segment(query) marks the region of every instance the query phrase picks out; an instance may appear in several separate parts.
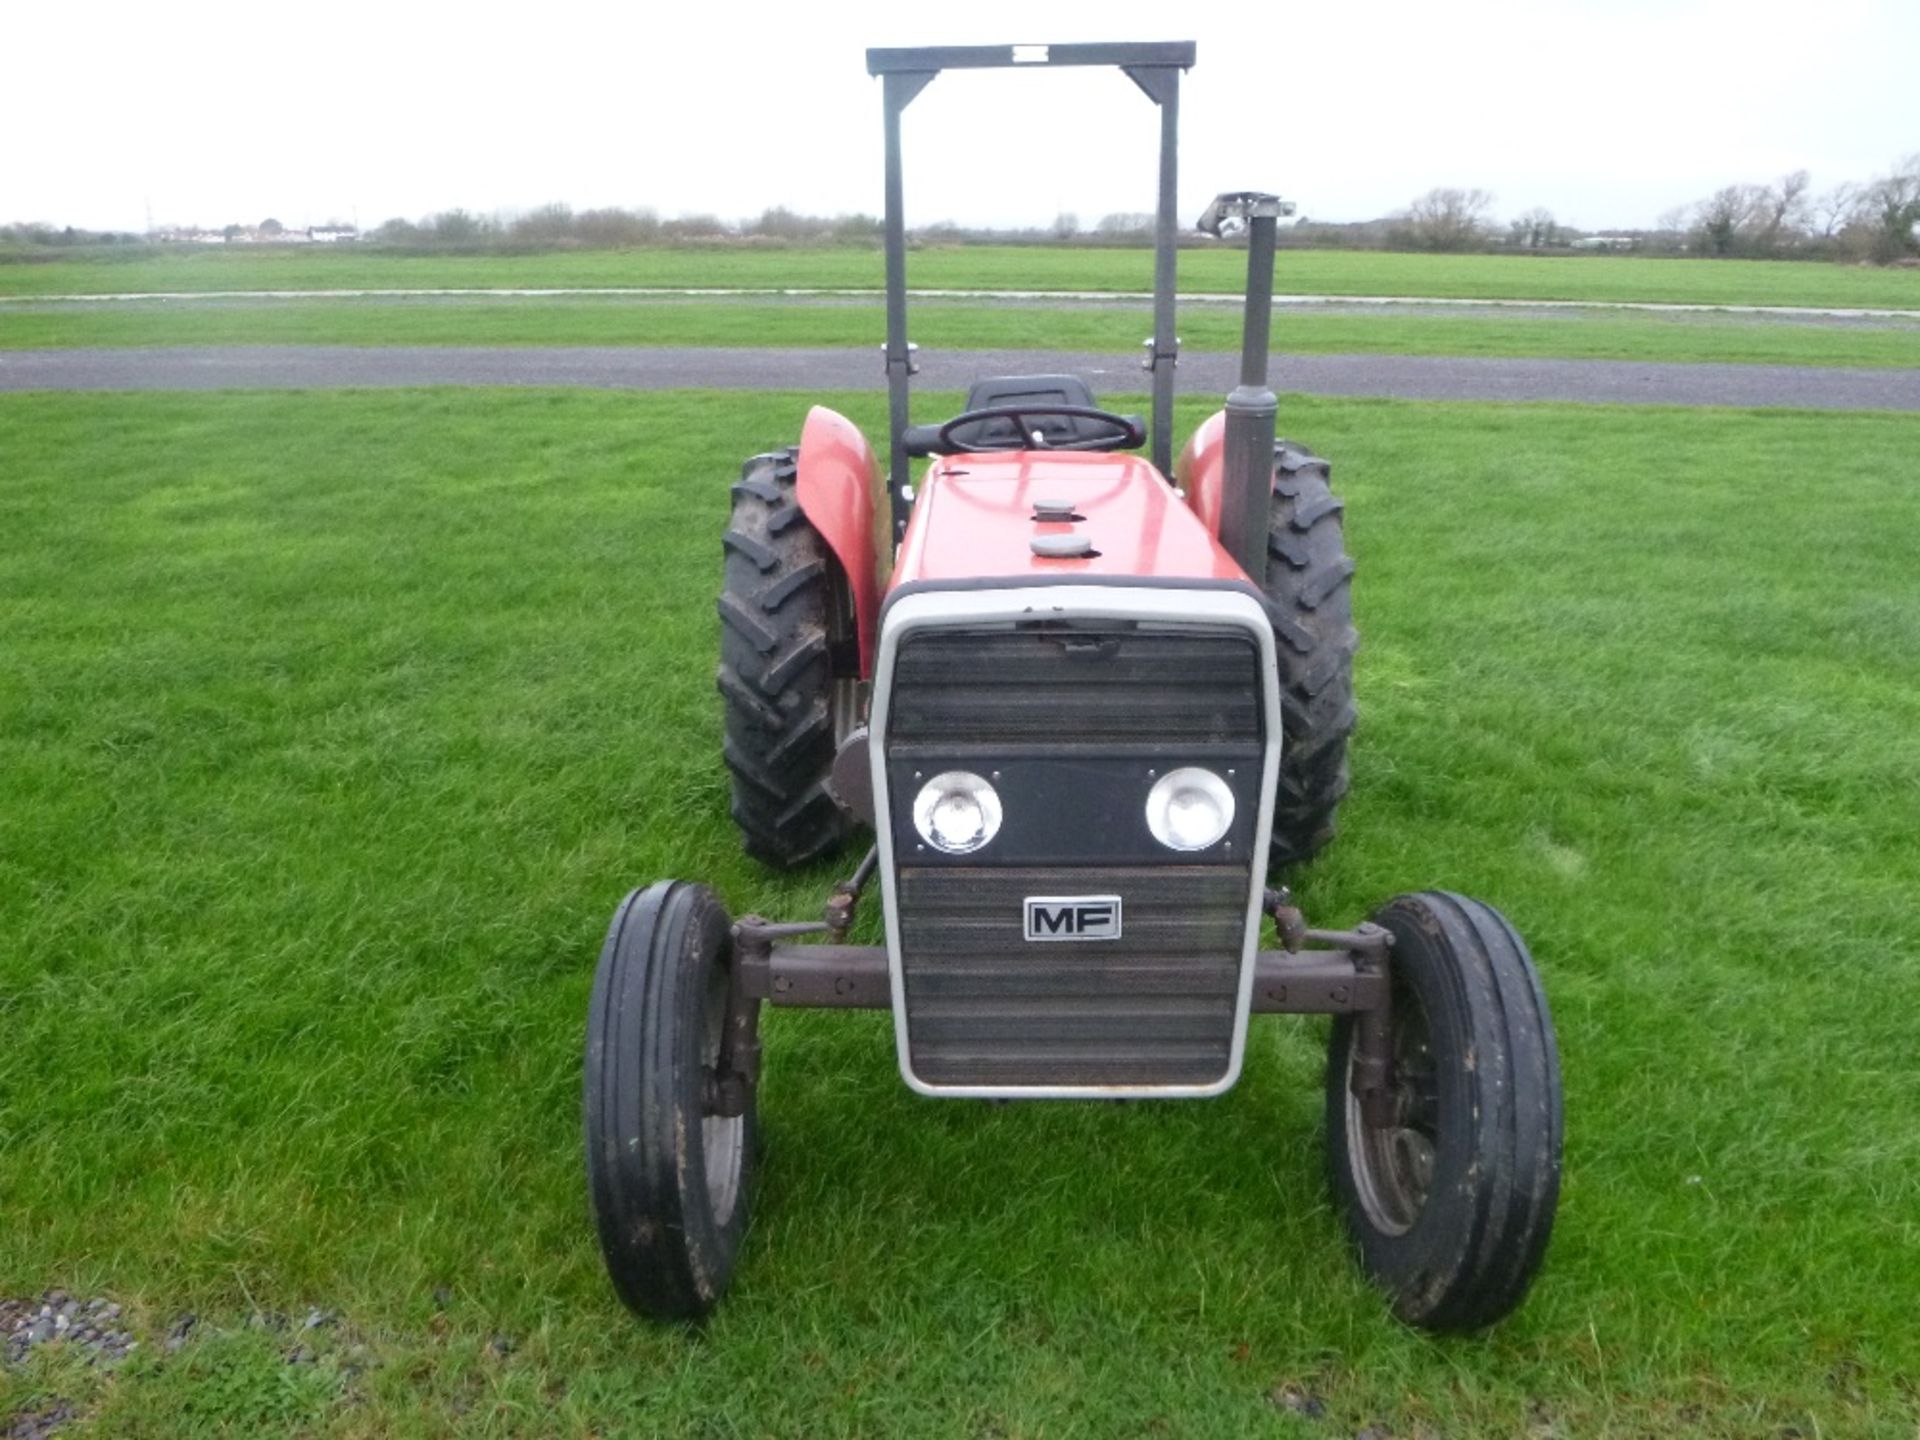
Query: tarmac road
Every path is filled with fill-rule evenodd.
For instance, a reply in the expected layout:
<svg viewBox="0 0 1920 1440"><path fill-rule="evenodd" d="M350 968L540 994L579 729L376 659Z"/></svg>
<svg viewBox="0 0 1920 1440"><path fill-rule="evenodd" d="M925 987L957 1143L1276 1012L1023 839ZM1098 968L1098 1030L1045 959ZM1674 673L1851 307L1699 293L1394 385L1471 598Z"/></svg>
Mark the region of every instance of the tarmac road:
<svg viewBox="0 0 1920 1440"><path fill-rule="evenodd" d="M394 347L252 346L0 351L0 391L275 389L425 386L560 386L617 389L717 388L728 389L877 390L885 386L878 350L625 347ZM1556 401L1704 406L1920 410L1920 370L1378 355L1273 356L1275 389L1316 395L1508 401ZM985 375L1065 372L1085 376L1098 394L1137 395L1147 391L1146 377L1131 356L1030 350L921 352L918 388L956 390ZM1197 352L1184 355L1177 370L1180 392L1222 396L1236 382L1237 356Z"/></svg>

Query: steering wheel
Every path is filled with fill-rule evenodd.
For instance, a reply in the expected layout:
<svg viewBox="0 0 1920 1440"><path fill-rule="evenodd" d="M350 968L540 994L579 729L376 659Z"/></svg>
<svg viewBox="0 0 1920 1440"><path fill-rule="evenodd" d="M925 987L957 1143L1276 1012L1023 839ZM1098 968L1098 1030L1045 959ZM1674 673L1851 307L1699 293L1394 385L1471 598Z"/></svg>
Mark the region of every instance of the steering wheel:
<svg viewBox="0 0 1920 1440"><path fill-rule="evenodd" d="M1139 419L1091 407L1055 404L997 406L963 412L939 427L936 444L940 453L987 453L1017 449L1042 449L1094 451L1136 448L1145 442L1145 433ZM1036 415L1093 421L1110 428L1113 433L1053 442L1028 421ZM971 443L955 434L962 427L1005 418L1016 422L1022 442L1016 445Z"/></svg>

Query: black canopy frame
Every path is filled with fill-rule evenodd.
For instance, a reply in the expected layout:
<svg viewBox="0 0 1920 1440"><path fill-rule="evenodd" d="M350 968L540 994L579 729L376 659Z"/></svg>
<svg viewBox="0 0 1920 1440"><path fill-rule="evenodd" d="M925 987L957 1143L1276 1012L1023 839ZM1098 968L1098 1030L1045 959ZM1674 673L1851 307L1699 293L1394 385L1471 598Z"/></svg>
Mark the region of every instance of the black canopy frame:
<svg viewBox="0 0 1920 1440"><path fill-rule="evenodd" d="M1154 257L1153 336L1147 344L1152 396L1150 442L1152 461L1163 475L1171 475L1174 374L1178 344L1175 332L1177 147L1180 77L1196 61L1194 42L1167 42L884 48L867 51L867 71L882 78L885 136L885 252L887 331L885 358L889 392L889 485L895 542L903 536L910 507L908 446L910 379L915 370L907 332L901 114L942 69L1042 68L1109 66L1123 70L1159 109L1161 124Z"/></svg>

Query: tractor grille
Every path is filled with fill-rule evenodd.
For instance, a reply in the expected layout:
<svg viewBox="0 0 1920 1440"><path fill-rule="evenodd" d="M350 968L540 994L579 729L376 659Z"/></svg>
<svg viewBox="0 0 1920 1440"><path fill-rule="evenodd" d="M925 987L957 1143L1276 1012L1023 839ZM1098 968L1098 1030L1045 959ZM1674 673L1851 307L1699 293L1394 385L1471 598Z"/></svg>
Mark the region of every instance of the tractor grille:
<svg viewBox="0 0 1920 1440"><path fill-rule="evenodd" d="M888 738L893 754L909 746L1062 743L1097 753L1136 744L1260 742L1261 728L1257 659L1252 641L1242 634L1149 631L1088 625L991 632L936 632L914 635L901 649L895 669Z"/></svg>
<svg viewBox="0 0 1920 1440"><path fill-rule="evenodd" d="M1046 805L1040 784L1004 796L1010 815L1002 843L967 858L916 853L912 832L897 829L895 887L909 1067L927 1085L1019 1088L1208 1086L1224 1079L1230 1068L1252 875L1244 844L1229 861L1195 863L1154 843L1140 820L1138 841L1095 838L1066 805ZM897 815L912 803L908 781L924 765L966 764L982 770L1005 756L1008 778L1059 762L1061 775L1095 777L1112 757L1131 755L1156 765L1163 751L1224 756L1250 783L1257 775L1264 735L1258 650L1246 634L1217 627L1161 630L1093 624L992 630L923 630L905 639L895 661L886 737ZM1116 939L1029 942L1024 934L1027 896L1121 896L1121 935ZM1058 819L1040 843L1015 823L1022 798ZM1257 814L1257 786L1241 802Z"/></svg>
<svg viewBox="0 0 1920 1440"><path fill-rule="evenodd" d="M1079 868L905 867L898 876L907 1021L913 1068L919 1078L934 1085L1202 1085L1221 1079L1229 1065L1248 891L1245 866L1159 866ZM1023 897L1063 891L1124 896L1122 938L1107 942L1028 943L1023 934Z"/></svg>

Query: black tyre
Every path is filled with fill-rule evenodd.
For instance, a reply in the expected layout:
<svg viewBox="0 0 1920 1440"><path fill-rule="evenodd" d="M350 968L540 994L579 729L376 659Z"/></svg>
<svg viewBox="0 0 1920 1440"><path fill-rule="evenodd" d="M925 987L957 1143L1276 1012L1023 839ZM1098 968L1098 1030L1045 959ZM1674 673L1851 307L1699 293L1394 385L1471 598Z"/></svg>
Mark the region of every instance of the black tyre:
<svg viewBox="0 0 1920 1440"><path fill-rule="evenodd" d="M850 600L836 559L796 502L797 461L791 448L749 459L732 491L732 513L724 537L724 585L718 604L722 628L718 683L725 709L724 759L732 777L732 813L748 854L778 868L794 867L830 852L845 839L851 824L825 786L836 748L857 723L860 697Z"/></svg>
<svg viewBox="0 0 1920 1440"><path fill-rule="evenodd" d="M1561 1084L1554 1033L1533 962L1522 940L1496 909L1444 891L1398 896L1372 917L1394 935L1391 957L1394 1124L1370 1126L1350 1085L1358 1020L1344 1015L1335 1023L1326 1078L1331 1184L1367 1274L1391 1299L1396 1315L1430 1330L1469 1330L1497 1322L1522 1300L1544 1256L1558 1201L1562 1136Z"/></svg>
<svg viewBox="0 0 1920 1440"><path fill-rule="evenodd" d="M1355 566L1344 549L1341 503L1330 488L1328 462L1285 440L1277 442L1265 588L1274 612L1283 717L1282 758L1274 811L1270 864L1276 868L1304 862L1323 848L1334 836L1336 810L1349 785L1347 745L1355 723L1351 664L1358 637L1352 620L1350 582Z"/></svg>
<svg viewBox="0 0 1920 1440"><path fill-rule="evenodd" d="M585 1056L584 1119L589 1194L605 1264L621 1301L640 1314L661 1319L695 1320L708 1312L727 1288L746 1231L757 1141L755 1096L749 1088L741 1115L716 1114L714 1074L732 970L731 925L722 905L705 886L665 880L629 895L616 912L600 958L591 999Z"/></svg>

